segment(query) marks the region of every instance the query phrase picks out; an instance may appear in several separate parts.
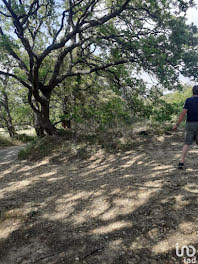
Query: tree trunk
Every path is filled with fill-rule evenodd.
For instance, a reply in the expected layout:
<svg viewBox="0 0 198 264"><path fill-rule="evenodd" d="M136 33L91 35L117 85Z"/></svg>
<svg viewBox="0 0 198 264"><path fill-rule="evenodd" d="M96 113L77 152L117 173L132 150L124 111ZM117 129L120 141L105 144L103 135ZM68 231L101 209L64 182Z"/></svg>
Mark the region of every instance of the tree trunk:
<svg viewBox="0 0 198 264"><path fill-rule="evenodd" d="M12 121L10 120L7 121L7 126L8 132L11 138L12 138L17 135L17 134L13 125L12 126Z"/></svg>
<svg viewBox="0 0 198 264"><path fill-rule="evenodd" d="M36 112L34 112L34 126L36 133L38 137L43 137L45 135L43 126L42 125L42 121L40 116L41 115Z"/></svg>
<svg viewBox="0 0 198 264"><path fill-rule="evenodd" d="M47 87L43 87L41 83L38 83L38 79L33 86L31 91L29 91L28 97L28 101L34 112L34 124L37 135L38 136L44 136L46 132L49 135L55 135L57 132L57 130L53 124L51 123L49 115L50 115L50 110L49 112L50 106L51 90L46 88ZM34 102L32 101L32 97L34 98ZM35 73L38 75L38 72Z"/></svg>
<svg viewBox="0 0 198 264"><path fill-rule="evenodd" d="M41 105L41 118L44 129L48 135L53 135L57 133L57 129L55 127L51 122L49 118L49 103L44 103L46 104Z"/></svg>
<svg viewBox="0 0 198 264"><path fill-rule="evenodd" d="M69 115L69 113L67 105L69 97L67 96L65 96L63 100L63 111L64 115ZM68 127L66 128L71 129L71 119L66 119L68 120L63 120L63 127L65 128Z"/></svg>
<svg viewBox="0 0 198 264"><path fill-rule="evenodd" d="M4 89L2 92L4 100L3 104L2 104L5 111L6 115L4 118L5 124L9 134L12 139L16 134L17 134L15 128L13 124L12 119L10 112L9 104L8 100L8 96L5 90L5 86Z"/></svg>
<svg viewBox="0 0 198 264"><path fill-rule="evenodd" d="M12 137L12 138L17 134L14 125L13 127L12 119L9 109L9 108L8 106L7 113L7 127L10 137Z"/></svg>
<svg viewBox="0 0 198 264"><path fill-rule="evenodd" d="M49 135L54 135L57 133L57 129L55 127L51 122L49 116L49 101L39 105L41 105L40 110L40 112L34 112L34 126L38 137L39 136L44 136L46 132Z"/></svg>

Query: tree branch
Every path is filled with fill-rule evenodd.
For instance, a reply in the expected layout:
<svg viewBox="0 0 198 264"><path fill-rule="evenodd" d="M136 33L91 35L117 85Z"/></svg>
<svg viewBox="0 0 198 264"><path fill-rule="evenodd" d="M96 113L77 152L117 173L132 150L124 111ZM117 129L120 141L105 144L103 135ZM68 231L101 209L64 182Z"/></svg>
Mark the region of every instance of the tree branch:
<svg viewBox="0 0 198 264"><path fill-rule="evenodd" d="M35 112L40 113L39 111L34 105L32 101L32 92L33 91L29 90L28 95L28 102L32 108Z"/></svg>
<svg viewBox="0 0 198 264"><path fill-rule="evenodd" d="M70 47L65 48L60 54L57 59L51 79L50 79L48 87L53 87L53 83L55 83L60 70L60 68L63 63L63 61L66 55L74 49L82 45L85 41L89 40L89 38L84 39L82 42L77 43L73 43Z"/></svg>
<svg viewBox="0 0 198 264"><path fill-rule="evenodd" d="M1 10L0 13L1 14L6 17L11 18L11 16L2 12Z"/></svg>
<svg viewBox="0 0 198 264"><path fill-rule="evenodd" d="M32 51L31 46L28 39L24 37L24 29L18 17L12 8L10 1L9 4L6 0L2 0L6 7L10 13L13 19L13 23L16 29L15 32L22 43L29 56L30 62L30 71L29 78L32 79L32 70L34 62L34 57L37 58L36 54L34 54L33 49ZM32 3L39 1L37 0Z"/></svg>
<svg viewBox="0 0 198 264"><path fill-rule="evenodd" d="M123 12L123 11L127 6L131 0L126 0L124 4L117 10L114 11L109 14L105 15L101 18L97 20L85 21L81 22L84 24L89 24L83 28L81 29L84 30L85 30L91 27L95 27L101 25L105 23L111 19L117 16Z"/></svg>
<svg viewBox="0 0 198 264"><path fill-rule="evenodd" d="M26 88L31 89L31 86L22 79L14 74L6 72L0 70L0 74L5 76L9 76L14 78L26 87Z"/></svg>
<svg viewBox="0 0 198 264"><path fill-rule="evenodd" d="M57 85L62 82L62 81L68 77L70 77L80 75L87 75L97 71L104 70L110 67L115 66L129 62L129 60L124 59L116 62L110 63L103 65L95 66L97 67L87 70L81 70L73 72L67 72L67 73L62 75L58 78L55 80L53 84L51 84L50 88L52 89ZM134 61L132 62L135 62L135 58ZM132 61L131 59L130 62Z"/></svg>
<svg viewBox="0 0 198 264"><path fill-rule="evenodd" d="M19 66L27 71L25 72L28 72L28 69L26 65L23 61L15 52L9 44L7 43L6 49L8 50L9 54L19 62ZM1 27L0 28L0 34L1 36L5 36Z"/></svg>
<svg viewBox="0 0 198 264"><path fill-rule="evenodd" d="M52 42L52 44L48 46L44 52L40 55L39 59L39 63L41 64L44 58L53 50L55 50L64 47L65 44L74 37L77 33L81 33L90 28L95 27L101 25L105 23L111 19L119 15L126 7L131 0L126 0L124 4L117 10L107 15L105 15L101 18L97 20L93 20L88 22L86 21L84 20L75 27L72 32L68 33L66 37L62 39L59 43L56 43ZM83 27L83 26L86 22L86 24L88 23L88 25ZM70 10L72 7L69 9Z"/></svg>

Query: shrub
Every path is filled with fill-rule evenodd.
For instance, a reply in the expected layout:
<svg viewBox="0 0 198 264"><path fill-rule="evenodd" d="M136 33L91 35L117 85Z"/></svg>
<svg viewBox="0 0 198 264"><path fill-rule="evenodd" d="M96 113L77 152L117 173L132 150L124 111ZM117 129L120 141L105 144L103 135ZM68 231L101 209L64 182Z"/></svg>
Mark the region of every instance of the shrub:
<svg viewBox="0 0 198 264"><path fill-rule="evenodd" d="M4 137L0 135L0 148L12 146L14 145L14 143L11 139Z"/></svg>
<svg viewBox="0 0 198 264"><path fill-rule="evenodd" d="M26 143L31 142L35 140L35 137L33 136L28 135L23 133L24 134L18 134L15 136L15 140L16 139L24 143Z"/></svg>

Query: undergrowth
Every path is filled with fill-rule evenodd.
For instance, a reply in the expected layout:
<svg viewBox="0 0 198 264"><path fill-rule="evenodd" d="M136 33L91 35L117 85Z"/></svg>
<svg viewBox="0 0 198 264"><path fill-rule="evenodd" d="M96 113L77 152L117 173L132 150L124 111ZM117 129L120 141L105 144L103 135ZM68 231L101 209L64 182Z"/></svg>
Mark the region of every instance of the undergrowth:
<svg viewBox="0 0 198 264"><path fill-rule="evenodd" d="M15 145L16 142L15 141L11 139L0 135L0 148L7 147Z"/></svg>
<svg viewBox="0 0 198 264"><path fill-rule="evenodd" d="M158 125L147 128L144 130L141 129L137 132L133 132L132 129L127 132L123 135L120 131L97 131L97 133L92 134L78 133L74 131L68 130L60 130L56 136L47 136L40 138L35 137L28 143L26 147L19 152L18 159L39 160L47 156L56 155L64 155L69 159L77 158L82 159L86 159L92 155L97 149L102 149L110 153L114 153L132 150L136 147L148 141L152 140L153 137L171 133L172 126L168 125L164 125L162 126Z"/></svg>

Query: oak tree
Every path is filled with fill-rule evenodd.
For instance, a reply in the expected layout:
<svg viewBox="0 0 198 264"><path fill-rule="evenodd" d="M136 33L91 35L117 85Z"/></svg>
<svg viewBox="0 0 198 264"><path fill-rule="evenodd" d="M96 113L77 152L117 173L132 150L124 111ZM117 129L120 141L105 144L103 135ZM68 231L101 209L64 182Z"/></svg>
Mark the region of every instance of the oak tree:
<svg viewBox="0 0 198 264"><path fill-rule="evenodd" d="M28 92L28 100L35 114L37 123L37 134L41 136L45 132L51 135L57 132L49 117L49 107L52 91L68 78L73 76L88 75L95 72L99 73L108 69L113 71L116 66L126 63L132 69L131 74L135 75L139 72L144 71L154 75L161 85L165 87L175 87L178 83L178 77L180 72L196 77L197 67L197 57L193 56L196 52L197 39L195 35L197 31L196 26L186 26L185 13L189 6L194 5L191 0L151 0L145 1L133 0L27 0L2 0L0 7L0 49L4 51L12 62L12 71L6 72L0 66L0 75L9 76L16 79L19 83L26 87Z"/></svg>

